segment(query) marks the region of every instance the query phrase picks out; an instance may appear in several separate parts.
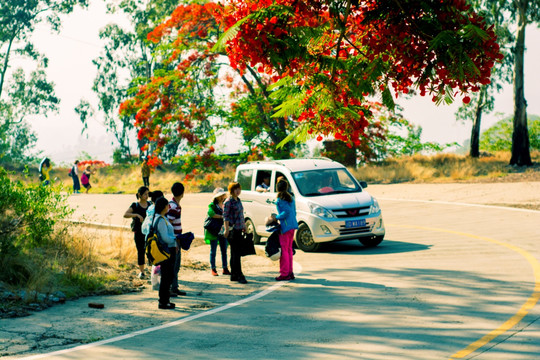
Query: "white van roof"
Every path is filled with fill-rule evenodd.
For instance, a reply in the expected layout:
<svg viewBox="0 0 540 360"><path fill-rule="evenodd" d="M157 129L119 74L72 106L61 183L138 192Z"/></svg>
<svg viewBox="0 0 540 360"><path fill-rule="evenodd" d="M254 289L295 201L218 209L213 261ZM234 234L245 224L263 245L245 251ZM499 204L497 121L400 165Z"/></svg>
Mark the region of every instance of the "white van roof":
<svg viewBox="0 0 540 360"><path fill-rule="evenodd" d="M340 163L331 160L326 158L301 158L297 159L286 159L282 160L262 161L255 161L240 165L239 164L239 168L246 167L266 168L265 167L278 165L287 168L291 172L304 171L320 169L326 169L345 168L345 166Z"/></svg>

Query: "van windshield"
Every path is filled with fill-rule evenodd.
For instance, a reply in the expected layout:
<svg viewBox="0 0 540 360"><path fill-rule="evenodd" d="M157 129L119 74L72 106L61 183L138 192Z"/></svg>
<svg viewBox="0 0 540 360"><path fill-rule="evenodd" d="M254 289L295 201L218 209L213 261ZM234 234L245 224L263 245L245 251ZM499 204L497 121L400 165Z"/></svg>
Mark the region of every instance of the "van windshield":
<svg viewBox="0 0 540 360"><path fill-rule="evenodd" d="M304 196L322 196L331 194L342 193L360 192L362 189L351 175L346 169L339 168L335 169L314 170L298 172L293 173L292 175L299 191Z"/></svg>

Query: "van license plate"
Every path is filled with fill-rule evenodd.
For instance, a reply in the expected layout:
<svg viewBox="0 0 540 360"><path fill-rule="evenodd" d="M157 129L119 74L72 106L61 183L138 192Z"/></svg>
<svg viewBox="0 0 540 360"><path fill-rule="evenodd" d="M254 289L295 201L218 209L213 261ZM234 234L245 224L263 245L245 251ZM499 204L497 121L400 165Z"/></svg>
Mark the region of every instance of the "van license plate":
<svg viewBox="0 0 540 360"><path fill-rule="evenodd" d="M360 220L356 220L346 221L346 225L345 223L346 228L350 228L361 227L366 226L366 220L364 219L358 219Z"/></svg>

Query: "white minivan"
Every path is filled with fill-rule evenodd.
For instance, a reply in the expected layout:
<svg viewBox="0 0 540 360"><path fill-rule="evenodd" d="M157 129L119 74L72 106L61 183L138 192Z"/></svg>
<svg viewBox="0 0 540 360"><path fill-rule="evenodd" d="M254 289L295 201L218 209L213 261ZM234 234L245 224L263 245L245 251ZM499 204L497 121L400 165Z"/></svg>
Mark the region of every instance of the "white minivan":
<svg viewBox="0 0 540 360"><path fill-rule="evenodd" d="M296 159L250 162L237 166L235 179L242 187L241 197L248 232L253 233L254 242L258 243L261 237L267 237L271 234L266 230L265 218L276 211L276 195L275 186L280 177L284 177L290 185L290 191L295 199L299 228L296 234L295 241L298 248L304 251L315 251L325 242L357 239L365 246L377 246L384 239L385 229L380 208L377 201L364 189L368 186L364 181L358 182L342 164L325 158L315 158L311 159Z"/></svg>

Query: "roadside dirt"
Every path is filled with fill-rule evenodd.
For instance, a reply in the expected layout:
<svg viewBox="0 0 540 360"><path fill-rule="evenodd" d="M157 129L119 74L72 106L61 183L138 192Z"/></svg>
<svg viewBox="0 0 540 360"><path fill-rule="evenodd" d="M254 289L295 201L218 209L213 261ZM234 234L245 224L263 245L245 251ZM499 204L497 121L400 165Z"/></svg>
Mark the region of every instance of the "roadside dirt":
<svg viewBox="0 0 540 360"><path fill-rule="evenodd" d="M49 352L72 346L98 341L160 324L233 302L275 282L273 277L279 274L279 264L268 259L262 254L244 257L242 263L249 284L244 285L230 281L230 277L222 274L219 268L219 276L212 276L208 266L209 246L199 241L198 245L183 253L183 263L189 264L189 267L183 267L180 272L180 286L188 295L170 299L177 305L175 310L158 310L158 292L153 290L149 280L141 281L136 278L136 271L132 275L132 282L140 284L139 291L115 296L95 296L69 301L35 313L25 317L2 319L0 323L0 357L15 358L32 354ZM92 308L88 304L103 304L103 308ZM218 251L217 265L221 264Z"/></svg>
<svg viewBox="0 0 540 360"><path fill-rule="evenodd" d="M262 256L251 256L243 258L243 267L249 283L245 285L230 281L228 276L212 276L208 267L209 247L200 241L187 252L183 252L183 262L191 265L187 268L182 268L180 275L182 289L187 292L187 296L171 299L178 307L173 311L158 310L157 305L157 291L153 290L148 280L141 282L140 291L116 296L97 296L70 301L21 318L1 319L0 324L0 358L18 358L32 354L48 352L112 337L157 325L226 304L238 300L274 283L273 277L278 274L278 264ZM371 195L381 199L402 199L442 201L516 207L540 210L540 181L504 183L413 184L372 185L367 188ZM118 198L107 200L106 195L93 195L103 204L103 208L78 212L110 224L126 224L118 214L125 204L118 204ZM188 194L183 201L187 204L191 201L193 208L201 207L210 198L210 194ZM73 198L73 204L83 204L91 198L81 195ZM104 309L89 308L88 303L104 304ZM196 216L186 211L186 223L191 223L190 216ZM198 234L202 233L202 224L200 228L188 229ZM124 195L126 204L133 200L128 195ZM136 281L136 272L132 273L132 281Z"/></svg>

